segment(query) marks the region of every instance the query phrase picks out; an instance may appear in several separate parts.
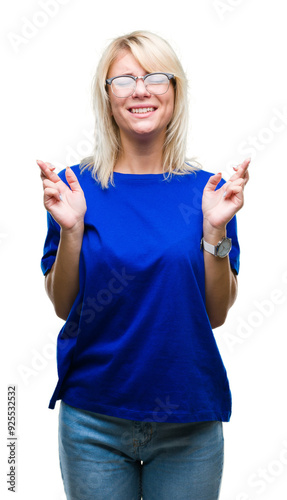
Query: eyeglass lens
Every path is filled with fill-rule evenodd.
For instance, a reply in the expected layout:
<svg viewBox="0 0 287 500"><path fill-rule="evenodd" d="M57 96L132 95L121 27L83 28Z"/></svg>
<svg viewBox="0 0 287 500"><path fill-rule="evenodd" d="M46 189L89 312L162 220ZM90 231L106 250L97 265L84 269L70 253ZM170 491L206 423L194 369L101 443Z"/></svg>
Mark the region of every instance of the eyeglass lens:
<svg viewBox="0 0 287 500"><path fill-rule="evenodd" d="M169 87L169 81L168 77L164 74L153 74L147 76L143 81L145 85L147 91L151 94L159 95L166 93ZM121 76L116 78L112 82L112 90L115 95L119 97L127 97L133 94L136 88L136 81L132 78L128 76Z"/></svg>

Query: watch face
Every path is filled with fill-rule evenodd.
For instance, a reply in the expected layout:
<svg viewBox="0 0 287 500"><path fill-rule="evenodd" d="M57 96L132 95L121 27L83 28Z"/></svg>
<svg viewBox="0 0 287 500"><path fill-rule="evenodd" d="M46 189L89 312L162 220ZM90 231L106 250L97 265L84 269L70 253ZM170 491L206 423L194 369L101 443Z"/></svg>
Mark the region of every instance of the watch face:
<svg viewBox="0 0 287 500"><path fill-rule="evenodd" d="M220 244L217 251L217 255L220 257L226 257L229 253L231 249L231 239L229 238L225 238Z"/></svg>

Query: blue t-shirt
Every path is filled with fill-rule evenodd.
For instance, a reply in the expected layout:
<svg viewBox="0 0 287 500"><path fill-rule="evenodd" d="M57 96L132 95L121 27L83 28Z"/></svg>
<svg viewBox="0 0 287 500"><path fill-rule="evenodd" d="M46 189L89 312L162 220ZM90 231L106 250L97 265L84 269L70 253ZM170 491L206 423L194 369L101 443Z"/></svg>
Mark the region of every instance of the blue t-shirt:
<svg viewBox="0 0 287 500"><path fill-rule="evenodd" d="M115 186L104 189L92 178L90 170L81 173L79 165L72 167L79 180L86 198L85 228L80 258L80 288L67 320L59 334L57 344L58 383L48 406L53 409L58 398L74 407L103 414L132 420L166 422L229 421L231 413L231 397L227 375L214 337L205 306L205 280L203 252L200 248L203 220L201 205L203 189L212 174L202 170L181 176L173 175L169 180L162 174L130 174L114 173ZM48 212L48 230L41 266L45 275L55 261L60 234L60 227ZM238 274L239 266L239 250L235 216L227 225L227 235L232 238L232 249L229 256L231 266ZM58 174L65 181L65 171Z"/></svg>

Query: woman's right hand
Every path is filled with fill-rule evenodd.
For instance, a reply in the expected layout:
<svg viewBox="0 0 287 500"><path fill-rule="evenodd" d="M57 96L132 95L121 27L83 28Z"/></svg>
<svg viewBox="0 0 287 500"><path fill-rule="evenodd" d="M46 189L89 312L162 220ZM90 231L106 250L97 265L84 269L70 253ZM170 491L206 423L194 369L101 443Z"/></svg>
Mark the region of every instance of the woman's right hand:
<svg viewBox="0 0 287 500"><path fill-rule="evenodd" d="M37 159L37 163L41 170L41 178L43 182L44 196L44 205L46 209L53 217L63 230L71 230L76 229L79 225L83 225L85 213L87 208L84 193L80 185L76 176L70 167L66 169L66 179L69 185L69 188L54 171L54 167L50 164Z"/></svg>

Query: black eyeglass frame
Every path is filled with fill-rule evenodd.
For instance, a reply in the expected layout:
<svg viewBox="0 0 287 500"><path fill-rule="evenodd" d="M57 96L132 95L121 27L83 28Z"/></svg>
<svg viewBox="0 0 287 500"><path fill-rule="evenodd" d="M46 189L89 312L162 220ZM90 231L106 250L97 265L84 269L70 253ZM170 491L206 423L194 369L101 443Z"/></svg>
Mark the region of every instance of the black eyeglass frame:
<svg viewBox="0 0 287 500"><path fill-rule="evenodd" d="M175 75L170 73L160 72L153 72L155 73L151 73L144 76L140 76L134 77L136 76L125 74L127 75L118 75L109 79L106 79L106 84L111 85L113 81L114 80L121 77L128 77L132 78L135 82L135 84L138 79L143 79L143 83L147 77L155 75L163 75L167 76L168 80L168 84L169 83L171 79L175 79ZM114 95L119 98L124 98L128 97L134 93L135 89L134 89L132 93L127 96L124 97L120 97L115 94ZM153 94L156 95L164 95L162 94ZM168 87L166 91L165 94L168 90ZM113 90L112 91L114 94Z"/></svg>

